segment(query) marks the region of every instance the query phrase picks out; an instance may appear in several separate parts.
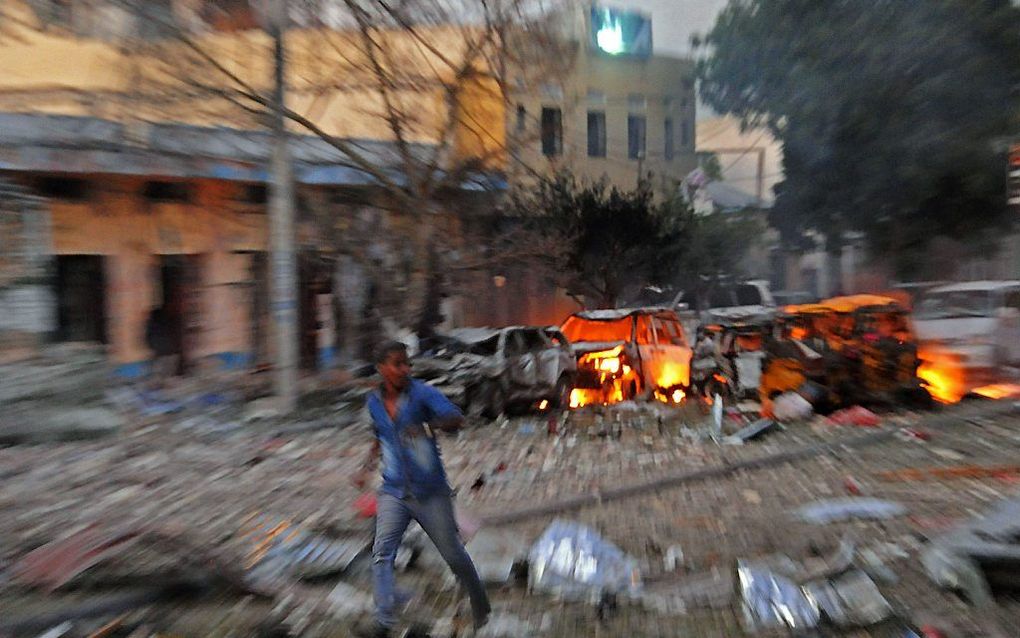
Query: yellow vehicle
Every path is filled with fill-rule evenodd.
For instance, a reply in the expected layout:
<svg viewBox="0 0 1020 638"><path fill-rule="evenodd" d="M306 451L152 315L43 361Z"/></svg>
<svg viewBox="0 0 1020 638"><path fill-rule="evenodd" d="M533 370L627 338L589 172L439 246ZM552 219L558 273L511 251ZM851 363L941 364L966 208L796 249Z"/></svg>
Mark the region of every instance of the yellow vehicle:
<svg viewBox="0 0 1020 638"><path fill-rule="evenodd" d="M909 311L894 299L869 295L834 299L829 302L849 328L841 354L854 376L854 383L850 386L851 396L845 397L862 402L914 401L926 404L931 400L917 374L920 363L915 334L911 325Z"/></svg>
<svg viewBox="0 0 1020 638"><path fill-rule="evenodd" d="M815 303L796 306L787 306L777 315L772 331L765 343L759 394L763 414L771 414L773 400L776 396L802 388L808 380L824 388L829 388L826 363L829 350L822 330L832 311Z"/></svg>
<svg viewBox="0 0 1020 638"><path fill-rule="evenodd" d="M763 408L778 394L800 388L808 380L816 382L828 392L827 403L833 406L901 400L915 400L922 404L931 400L917 375L919 363L916 344L907 309L894 299L876 295L854 295L833 298L814 304L786 307L777 322L777 334L766 362L760 392Z"/></svg>

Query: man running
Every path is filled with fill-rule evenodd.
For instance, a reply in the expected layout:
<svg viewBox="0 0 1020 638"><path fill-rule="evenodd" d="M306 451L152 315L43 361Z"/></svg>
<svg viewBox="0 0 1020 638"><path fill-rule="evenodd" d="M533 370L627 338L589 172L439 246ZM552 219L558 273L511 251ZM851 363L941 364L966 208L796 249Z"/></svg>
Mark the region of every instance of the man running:
<svg viewBox="0 0 1020 638"><path fill-rule="evenodd" d="M379 349L375 362L382 379L381 387L369 395L367 402L376 438L363 469L355 476L355 484L364 487L381 452L383 481L377 500L376 534L373 549L373 572L375 592L375 625L362 635L387 637L397 622L396 614L394 561L404 533L411 520L417 521L432 541L470 598L476 630L486 624L491 609L486 592L473 563L459 537L453 509L452 495L435 437L436 430L453 431L463 425L463 414L438 390L411 377L407 347L398 342L389 342Z"/></svg>

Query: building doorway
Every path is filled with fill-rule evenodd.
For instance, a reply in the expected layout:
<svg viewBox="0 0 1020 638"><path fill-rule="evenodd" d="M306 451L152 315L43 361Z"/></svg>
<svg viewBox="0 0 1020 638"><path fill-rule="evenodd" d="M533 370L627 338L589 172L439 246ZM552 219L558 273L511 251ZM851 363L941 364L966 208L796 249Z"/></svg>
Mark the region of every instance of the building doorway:
<svg viewBox="0 0 1020 638"><path fill-rule="evenodd" d="M56 271L57 325L56 340L62 342L90 342L108 344L106 312L106 287L104 263L104 257L100 255L58 255L56 259Z"/></svg>
<svg viewBox="0 0 1020 638"><path fill-rule="evenodd" d="M318 367L321 333L325 326L327 312L331 312L331 304L325 303L331 291L331 269L327 263L314 254L304 253L299 255L298 292L297 302L299 334L299 364L301 369L314 371Z"/></svg>
<svg viewBox="0 0 1020 638"><path fill-rule="evenodd" d="M156 302L156 307L163 306L165 322L162 328L166 331L166 337L171 353L177 355L178 363L176 374L183 374L189 371L196 362L197 358L203 313L201 307L201 255L161 255L159 261Z"/></svg>

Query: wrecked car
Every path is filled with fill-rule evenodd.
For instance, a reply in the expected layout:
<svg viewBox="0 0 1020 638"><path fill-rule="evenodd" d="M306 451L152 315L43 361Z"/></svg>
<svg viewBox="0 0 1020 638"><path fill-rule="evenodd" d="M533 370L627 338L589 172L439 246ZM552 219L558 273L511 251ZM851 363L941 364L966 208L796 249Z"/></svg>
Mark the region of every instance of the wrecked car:
<svg viewBox="0 0 1020 638"><path fill-rule="evenodd" d="M753 398L758 396L763 363L765 356L765 342L772 325L767 322L753 323L734 322L707 325L703 331L705 336L711 340L714 366L708 367L703 363L700 376L704 377L700 386L705 397L710 398L715 394L733 399Z"/></svg>
<svg viewBox="0 0 1020 638"><path fill-rule="evenodd" d="M435 345L412 360L414 375L437 388L468 414L493 418L512 408L535 405L542 407L566 407L576 370L576 362L566 338L555 328L516 326L495 329L487 328L469 328L457 329L438 336Z"/></svg>
<svg viewBox="0 0 1020 638"><path fill-rule="evenodd" d="M778 323L777 338L767 349L766 363L760 390L763 405L782 392L796 389L806 380L814 381L825 393L824 403L835 406L894 401L907 401L924 407L930 399L919 375L920 360L908 310L892 298L874 295L854 295L828 299L819 303L785 308Z"/></svg>
<svg viewBox="0 0 1020 638"><path fill-rule="evenodd" d="M571 408L591 404L608 404L639 398L657 399L667 403L681 403L689 392L692 352L677 314L673 309L648 307L640 308L582 311L570 316L562 325L562 332L570 341L577 360L577 375L574 388L570 395Z"/></svg>

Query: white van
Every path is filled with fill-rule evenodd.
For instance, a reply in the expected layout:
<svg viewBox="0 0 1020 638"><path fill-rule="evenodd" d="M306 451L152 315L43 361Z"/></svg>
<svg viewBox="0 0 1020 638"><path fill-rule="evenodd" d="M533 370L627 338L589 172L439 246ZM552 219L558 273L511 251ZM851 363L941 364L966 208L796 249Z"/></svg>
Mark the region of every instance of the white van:
<svg viewBox="0 0 1020 638"><path fill-rule="evenodd" d="M1020 281L978 281L941 286L929 290L921 297L914 310L914 323L919 343L922 347L935 348L951 353L964 373L968 389L1000 380L1002 367L1020 365Z"/></svg>

